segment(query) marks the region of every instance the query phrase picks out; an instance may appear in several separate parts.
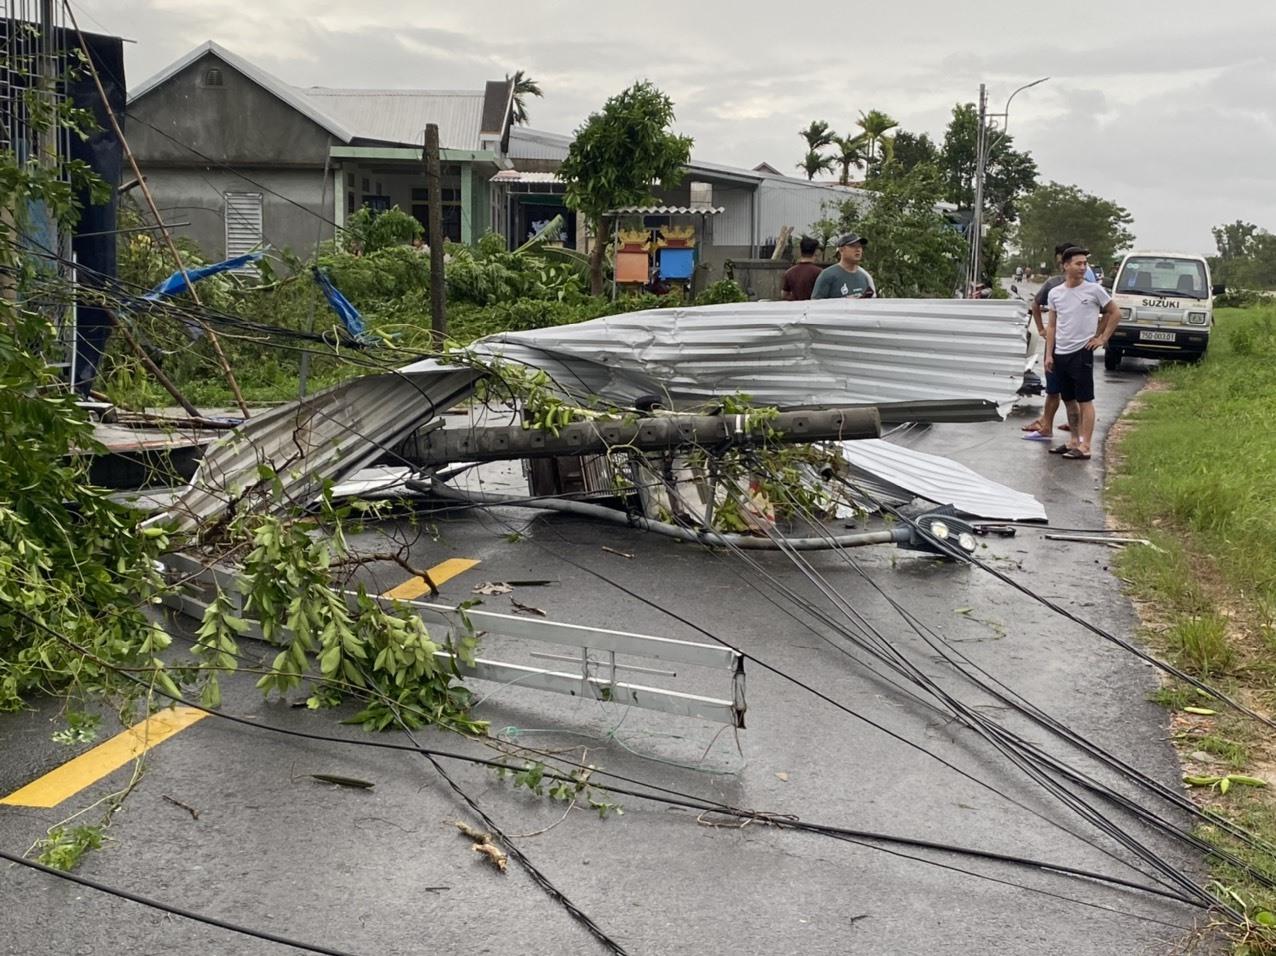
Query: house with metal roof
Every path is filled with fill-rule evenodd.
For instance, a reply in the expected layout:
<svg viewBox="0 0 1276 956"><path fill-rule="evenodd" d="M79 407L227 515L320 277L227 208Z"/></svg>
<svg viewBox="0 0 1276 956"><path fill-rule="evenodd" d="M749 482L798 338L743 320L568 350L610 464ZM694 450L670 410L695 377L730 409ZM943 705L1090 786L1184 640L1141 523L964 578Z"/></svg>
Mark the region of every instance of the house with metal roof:
<svg viewBox="0 0 1276 956"><path fill-rule="evenodd" d="M362 206L385 210L395 205L427 224L428 208L422 161L423 132L427 122L439 125L443 168L443 231L446 239L467 243L492 230L505 237L512 249L557 214L567 220L566 241L584 250L591 240L582 223L563 203L564 186L555 175L570 147L573 137L512 124L513 86L508 80L489 81L481 91L295 87L214 42L208 40L130 91L125 132L167 219L189 223L175 231L196 240L210 257L235 255L265 245L307 253ZM693 160L678 187L653 186L653 207L686 208L689 213L643 213L632 224L656 228L686 219L695 221L699 280L718 279L725 261L754 258L788 225L801 234L837 204L866 195L859 190L782 175L763 164L754 170Z"/></svg>
<svg viewBox="0 0 1276 956"><path fill-rule="evenodd" d="M328 238L362 205L385 210L395 205L427 224L428 206L422 163L423 130L429 122L439 125L443 172L443 233L448 240L470 242L491 228L489 181L508 161L513 85L507 80L489 81L482 90L353 89L293 86L214 42L208 40L129 92L125 129L129 141L166 218L191 223L174 231L195 240L210 257L235 255L263 245L305 253Z"/></svg>
<svg viewBox="0 0 1276 956"><path fill-rule="evenodd" d="M704 282L720 278L726 261L748 260L769 249L786 225L800 235L818 220L834 215L831 209L849 200L866 203L870 193L827 182L814 182L780 174L765 164L749 169L700 161L693 157L677 187L653 186L653 207L684 209L686 213L646 211L628 216L631 225L657 228L674 222L695 221L697 258ZM555 174L571 145L572 137L516 126L510 131L507 155L513 167L496 173L491 180L493 228L507 237L511 247L517 246L553 215L569 214L562 202L565 187ZM588 242L582 223L575 222L568 236L582 250ZM711 217L700 214L713 209Z"/></svg>

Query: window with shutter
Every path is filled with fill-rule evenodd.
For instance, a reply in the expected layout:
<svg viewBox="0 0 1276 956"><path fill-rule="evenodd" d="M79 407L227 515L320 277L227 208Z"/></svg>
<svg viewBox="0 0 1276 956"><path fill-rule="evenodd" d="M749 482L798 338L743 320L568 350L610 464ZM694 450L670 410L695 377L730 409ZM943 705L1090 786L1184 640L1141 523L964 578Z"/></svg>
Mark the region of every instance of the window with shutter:
<svg viewBox="0 0 1276 956"><path fill-rule="evenodd" d="M253 251L260 247L263 239L262 194L243 192L226 192L225 201L226 257L230 258Z"/></svg>

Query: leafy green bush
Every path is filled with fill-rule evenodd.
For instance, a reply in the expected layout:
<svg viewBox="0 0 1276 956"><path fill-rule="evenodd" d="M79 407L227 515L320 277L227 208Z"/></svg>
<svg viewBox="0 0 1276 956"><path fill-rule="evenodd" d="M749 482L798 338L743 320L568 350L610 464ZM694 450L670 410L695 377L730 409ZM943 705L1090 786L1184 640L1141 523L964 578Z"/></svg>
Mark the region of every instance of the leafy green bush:
<svg viewBox="0 0 1276 956"><path fill-rule="evenodd" d="M1245 308L1272 303L1272 298L1259 291L1246 289L1232 289L1214 298L1214 305L1218 308Z"/></svg>
<svg viewBox="0 0 1276 956"><path fill-rule="evenodd" d="M1257 320L1227 328L1229 343L1233 352L1239 356L1276 355L1276 329L1270 315L1257 316Z"/></svg>
<svg viewBox="0 0 1276 956"><path fill-rule="evenodd" d="M405 244L386 247L360 256L338 253L331 253L320 257L319 263L327 272L334 284L357 308L364 309L376 303L400 298L417 291L429 291L429 258L414 248Z"/></svg>
<svg viewBox="0 0 1276 956"><path fill-rule="evenodd" d="M347 220L341 238L342 251L355 254L369 254L395 246L407 246L423 236L425 230L416 219L404 212L397 205L388 210L377 212L366 206L362 207Z"/></svg>
<svg viewBox="0 0 1276 956"><path fill-rule="evenodd" d="M694 298L694 305L704 305L743 302L748 300L748 296L744 289L732 278L723 278L709 285Z"/></svg>
<svg viewBox="0 0 1276 956"><path fill-rule="evenodd" d="M566 264L549 261L533 251L516 253L505 250L503 240L495 236L486 236L474 247L452 245L448 247L449 261L445 267L449 301L488 305L524 298L565 301L577 300L583 295L583 283L577 272Z"/></svg>

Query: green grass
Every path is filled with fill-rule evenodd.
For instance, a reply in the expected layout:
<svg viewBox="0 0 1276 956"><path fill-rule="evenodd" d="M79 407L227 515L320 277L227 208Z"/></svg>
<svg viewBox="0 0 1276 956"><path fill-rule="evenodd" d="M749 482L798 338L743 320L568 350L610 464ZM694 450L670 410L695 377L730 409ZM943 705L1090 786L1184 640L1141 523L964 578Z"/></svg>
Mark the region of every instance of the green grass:
<svg viewBox="0 0 1276 956"><path fill-rule="evenodd" d="M1116 567L1124 583L1164 628L1148 632L1147 639L1189 673L1213 682L1226 692L1271 708L1276 701L1276 423L1276 308L1219 310L1208 356L1198 366L1163 366L1126 420L1133 426L1120 439L1118 463L1109 478L1108 504L1120 526L1139 529L1156 547L1130 547L1117 556ZM1217 716L1191 715L1187 730L1174 736L1184 753L1200 751L1219 757L1235 772L1252 771L1263 756L1271 760L1271 745L1264 729L1176 682L1161 687L1150 699L1178 712L1193 706L1219 710ZM1235 954L1276 953L1276 893L1215 860L1211 869L1222 894L1242 898L1255 925L1231 933ZM1271 844L1276 844L1276 799L1268 788L1237 787L1200 796L1210 809L1248 827ZM1244 848L1208 825L1200 831L1216 844L1227 847L1258 868L1276 877L1276 855Z"/></svg>
<svg viewBox="0 0 1276 956"><path fill-rule="evenodd" d="M1110 484L1110 497L1124 522L1190 536L1193 549L1211 555L1227 582L1247 600L1268 607L1276 606L1276 444L1273 399L1276 394L1276 309L1221 310L1209 354L1198 366L1170 366L1155 374L1171 388L1145 394L1142 407L1130 415L1135 427L1122 443L1123 467ZM1195 601L1189 581L1167 588L1176 604Z"/></svg>
<svg viewBox="0 0 1276 956"><path fill-rule="evenodd" d="M1166 634L1166 639L1180 666L1185 670L1203 679L1212 678L1228 672L1236 662L1236 654L1228 639L1226 619L1215 613L1197 616L1183 616L1174 621Z"/></svg>
<svg viewBox="0 0 1276 956"><path fill-rule="evenodd" d="M1249 753L1245 745L1217 734L1208 734L1195 741L1196 749L1215 756L1225 759L1231 768L1237 770L1245 769L1249 761Z"/></svg>

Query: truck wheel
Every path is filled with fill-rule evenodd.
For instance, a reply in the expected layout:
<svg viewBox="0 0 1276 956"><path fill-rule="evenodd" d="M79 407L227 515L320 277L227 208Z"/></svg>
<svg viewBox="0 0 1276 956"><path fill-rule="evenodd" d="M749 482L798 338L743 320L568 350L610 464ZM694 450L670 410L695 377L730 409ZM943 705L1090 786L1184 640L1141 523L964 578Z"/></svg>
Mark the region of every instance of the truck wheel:
<svg viewBox="0 0 1276 956"><path fill-rule="evenodd" d="M1122 357L1122 350L1108 346L1104 352L1104 368L1108 371L1118 371Z"/></svg>

